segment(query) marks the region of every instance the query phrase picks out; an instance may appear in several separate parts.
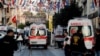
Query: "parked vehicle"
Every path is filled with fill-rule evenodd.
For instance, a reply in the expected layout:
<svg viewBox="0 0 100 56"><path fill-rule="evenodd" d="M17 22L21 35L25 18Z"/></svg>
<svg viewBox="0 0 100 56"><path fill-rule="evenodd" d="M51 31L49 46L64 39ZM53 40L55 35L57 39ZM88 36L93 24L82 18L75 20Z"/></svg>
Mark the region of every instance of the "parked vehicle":
<svg viewBox="0 0 100 56"><path fill-rule="evenodd" d="M94 42L95 38L94 40L95 36L94 38L94 32L93 25L91 20L87 18L77 18L69 20L68 24L67 31L69 34L67 34L71 37L74 33L76 33L78 29L81 29L82 33L84 37L83 36L84 40L85 46L87 50L92 50L94 46L95 40Z"/></svg>
<svg viewBox="0 0 100 56"><path fill-rule="evenodd" d="M47 29L45 24L36 24L34 23L30 25L29 36L29 40L28 38L29 42L29 47L28 45L29 49L34 46L43 46L45 50L46 48L47 50Z"/></svg>

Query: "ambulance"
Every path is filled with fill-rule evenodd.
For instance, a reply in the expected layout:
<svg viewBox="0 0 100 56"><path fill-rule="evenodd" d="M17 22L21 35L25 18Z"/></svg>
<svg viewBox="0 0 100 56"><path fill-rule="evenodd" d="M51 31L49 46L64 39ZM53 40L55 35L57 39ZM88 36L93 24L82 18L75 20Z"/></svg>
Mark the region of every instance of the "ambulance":
<svg viewBox="0 0 100 56"><path fill-rule="evenodd" d="M43 46L45 50L46 48L47 50L47 29L45 24L36 24L34 23L30 25L29 36L29 40L28 38L29 42L29 47L28 45L29 49L34 46Z"/></svg>
<svg viewBox="0 0 100 56"><path fill-rule="evenodd" d="M79 28L81 30L84 37L83 36L84 40L84 41L86 49L91 50L94 46L95 41L93 40L95 40L94 37L94 32L93 25L91 20L87 18L74 18L76 19L72 19L68 21L68 23L67 32L68 32L70 37L75 33L76 33Z"/></svg>
<svg viewBox="0 0 100 56"><path fill-rule="evenodd" d="M64 41L63 31L63 27L62 27L59 25L58 24L56 29L54 29L54 31L55 41L58 41L56 42L60 41L60 42Z"/></svg>

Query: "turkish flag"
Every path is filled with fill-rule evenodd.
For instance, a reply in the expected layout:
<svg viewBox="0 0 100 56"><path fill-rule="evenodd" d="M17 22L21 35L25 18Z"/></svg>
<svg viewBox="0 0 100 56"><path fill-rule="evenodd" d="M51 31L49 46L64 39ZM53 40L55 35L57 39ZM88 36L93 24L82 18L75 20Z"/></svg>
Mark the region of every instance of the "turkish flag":
<svg viewBox="0 0 100 56"><path fill-rule="evenodd" d="M12 0L12 4L14 5L14 0Z"/></svg>
<svg viewBox="0 0 100 56"><path fill-rule="evenodd" d="M16 17L15 15L12 19L12 22L15 23L16 23L17 19L16 21Z"/></svg>
<svg viewBox="0 0 100 56"><path fill-rule="evenodd" d="M97 4L100 8L100 0L94 0L95 5L97 6Z"/></svg>

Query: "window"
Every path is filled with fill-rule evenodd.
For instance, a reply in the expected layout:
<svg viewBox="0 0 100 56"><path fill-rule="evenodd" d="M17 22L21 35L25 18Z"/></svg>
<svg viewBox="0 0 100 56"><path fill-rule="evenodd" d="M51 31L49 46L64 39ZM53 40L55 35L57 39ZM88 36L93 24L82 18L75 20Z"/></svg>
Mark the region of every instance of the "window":
<svg viewBox="0 0 100 56"><path fill-rule="evenodd" d="M85 36L91 36L92 35L91 26L71 26L69 29L69 36L71 36L79 30L81 30L84 37Z"/></svg>
<svg viewBox="0 0 100 56"><path fill-rule="evenodd" d="M42 36L46 35L46 30L44 29L39 29L38 31L40 36Z"/></svg>
<svg viewBox="0 0 100 56"><path fill-rule="evenodd" d="M33 36L37 35L36 34L36 30L35 29L31 29L30 35Z"/></svg>
<svg viewBox="0 0 100 56"><path fill-rule="evenodd" d="M79 27L71 27L70 30L70 35L72 35L77 32L78 28Z"/></svg>
<svg viewBox="0 0 100 56"><path fill-rule="evenodd" d="M91 33L91 28L88 26L83 26L82 28L82 32L84 36L89 36L93 33Z"/></svg>
<svg viewBox="0 0 100 56"><path fill-rule="evenodd" d="M42 36L46 35L46 30L44 29L31 29L31 35L34 36Z"/></svg>

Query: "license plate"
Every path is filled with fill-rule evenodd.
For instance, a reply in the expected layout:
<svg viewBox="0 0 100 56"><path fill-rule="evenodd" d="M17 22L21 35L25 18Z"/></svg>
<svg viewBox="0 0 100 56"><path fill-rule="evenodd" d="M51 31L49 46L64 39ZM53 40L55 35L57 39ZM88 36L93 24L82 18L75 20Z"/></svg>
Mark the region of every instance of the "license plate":
<svg viewBox="0 0 100 56"><path fill-rule="evenodd" d="M33 44L38 42L32 42Z"/></svg>

